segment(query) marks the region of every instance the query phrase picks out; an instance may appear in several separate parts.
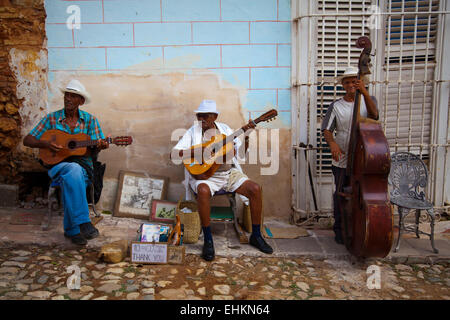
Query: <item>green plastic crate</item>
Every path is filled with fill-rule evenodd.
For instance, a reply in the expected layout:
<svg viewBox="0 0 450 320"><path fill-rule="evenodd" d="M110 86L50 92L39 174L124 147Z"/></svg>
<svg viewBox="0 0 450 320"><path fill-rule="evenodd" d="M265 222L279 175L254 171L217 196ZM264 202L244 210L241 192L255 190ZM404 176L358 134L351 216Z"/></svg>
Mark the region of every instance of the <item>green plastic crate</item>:
<svg viewBox="0 0 450 320"><path fill-rule="evenodd" d="M211 207L211 211L210 218L213 219L223 220L226 219L234 219L234 215L231 207Z"/></svg>

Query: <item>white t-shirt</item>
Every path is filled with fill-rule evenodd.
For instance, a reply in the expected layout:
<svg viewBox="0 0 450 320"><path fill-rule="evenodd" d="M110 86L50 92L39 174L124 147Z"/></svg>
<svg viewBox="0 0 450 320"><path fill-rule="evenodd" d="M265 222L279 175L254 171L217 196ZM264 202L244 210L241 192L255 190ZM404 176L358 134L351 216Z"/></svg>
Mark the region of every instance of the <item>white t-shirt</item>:
<svg viewBox="0 0 450 320"><path fill-rule="evenodd" d="M342 150L344 154L339 161L332 160L332 165L341 168L346 168L347 162L347 156L349 144L353 111L354 106L354 102L348 102L341 98L331 103L329 106L321 127L322 131L324 130L335 131L335 141ZM368 116L366 105L363 97L361 94L360 114L363 118ZM375 104L376 106L376 101L375 97L371 97Z"/></svg>

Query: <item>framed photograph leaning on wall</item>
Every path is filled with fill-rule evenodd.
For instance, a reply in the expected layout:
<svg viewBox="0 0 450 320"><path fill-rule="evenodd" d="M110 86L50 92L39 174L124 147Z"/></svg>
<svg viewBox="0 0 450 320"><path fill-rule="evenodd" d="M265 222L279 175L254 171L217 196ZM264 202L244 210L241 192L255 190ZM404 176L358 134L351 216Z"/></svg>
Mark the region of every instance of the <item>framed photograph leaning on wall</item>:
<svg viewBox="0 0 450 320"><path fill-rule="evenodd" d="M119 177L118 193L117 194L113 216L120 217L128 217L149 220L151 211L151 205L152 199L161 200L165 199L167 193L168 183L168 178L166 177L152 175L142 172L125 171L121 170Z"/></svg>
<svg viewBox="0 0 450 320"><path fill-rule="evenodd" d="M152 203L151 216L150 220L153 221L163 222L167 223L171 223L175 222L175 217L176 213L177 203L168 201L152 199Z"/></svg>

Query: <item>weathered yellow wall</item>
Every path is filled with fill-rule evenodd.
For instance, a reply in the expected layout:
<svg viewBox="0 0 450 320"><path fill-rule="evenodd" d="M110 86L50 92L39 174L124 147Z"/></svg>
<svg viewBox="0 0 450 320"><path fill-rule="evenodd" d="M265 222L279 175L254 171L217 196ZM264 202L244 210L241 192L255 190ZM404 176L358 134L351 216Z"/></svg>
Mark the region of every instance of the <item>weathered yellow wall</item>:
<svg viewBox="0 0 450 320"><path fill-rule="evenodd" d="M80 108L97 116L105 135L109 134L113 136L128 135L133 136L133 145L126 147L111 146L100 154L100 161L108 163L105 175L105 187L100 204L103 209L112 211L117 190L117 182L120 170L143 171L152 174L166 176L170 178L169 200L177 201L184 192L181 183L184 177L183 165L174 165L168 157L176 141L171 141L172 131L181 128L189 129L195 119L193 112L204 98L216 100L220 113L218 121L226 123L232 128L238 129L246 123L241 108L245 89L235 87L221 80L217 75L204 73L194 74L173 73L140 75L120 73L115 74L80 75L76 77L83 83L92 96L92 102ZM265 215L288 218L290 203L290 162L288 153L290 142L290 130L280 129L280 157L279 174L270 176L260 176L260 165L243 165L244 171L253 179L263 185ZM62 107L62 93L58 90L74 76L60 73L50 85L52 93L49 103L52 111Z"/></svg>

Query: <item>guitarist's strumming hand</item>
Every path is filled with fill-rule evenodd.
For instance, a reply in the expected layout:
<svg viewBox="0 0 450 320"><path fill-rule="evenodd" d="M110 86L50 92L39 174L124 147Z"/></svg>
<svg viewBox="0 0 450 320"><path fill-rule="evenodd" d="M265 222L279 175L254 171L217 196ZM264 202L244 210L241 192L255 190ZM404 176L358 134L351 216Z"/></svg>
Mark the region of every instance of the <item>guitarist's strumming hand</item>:
<svg viewBox="0 0 450 320"><path fill-rule="evenodd" d="M55 153L59 151L64 147L60 145L50 141L46 141L46 148L50 150Z"/></svg>

